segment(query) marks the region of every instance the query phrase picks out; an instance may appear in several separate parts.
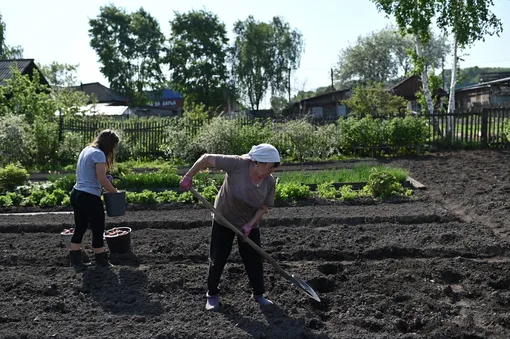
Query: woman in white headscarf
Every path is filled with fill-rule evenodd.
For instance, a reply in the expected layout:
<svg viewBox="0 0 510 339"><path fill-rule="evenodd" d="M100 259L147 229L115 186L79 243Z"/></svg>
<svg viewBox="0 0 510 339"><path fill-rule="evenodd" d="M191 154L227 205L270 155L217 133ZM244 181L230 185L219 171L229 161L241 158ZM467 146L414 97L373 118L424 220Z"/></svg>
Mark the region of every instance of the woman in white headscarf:
<svg viewBox="0 0 510 339"><path fill-rule="evenodd" d="M261 243L258 222L270 207L274 205L275 189L276 184L275 179L271 174L280 165L280 156L278 150L270 144L261 144L252 147L249 153L241 156L233 155L204 154L198 159L181 180L180 185L184 190L189 190L192 185L192 178L201 170L209 166L226 172L224 181L215 200L215 208L229 221L260 247ZM206 310L219 311L219 284L222 272L232 249L232 244L236 234L213 218L213 223L210 246L208 278L208 285ZM269 305L274 303L264 297L263 264L261 256L254 249L241 239L238 239L239 252L243 261L253 291L252 299L262 305Z"/></svg>

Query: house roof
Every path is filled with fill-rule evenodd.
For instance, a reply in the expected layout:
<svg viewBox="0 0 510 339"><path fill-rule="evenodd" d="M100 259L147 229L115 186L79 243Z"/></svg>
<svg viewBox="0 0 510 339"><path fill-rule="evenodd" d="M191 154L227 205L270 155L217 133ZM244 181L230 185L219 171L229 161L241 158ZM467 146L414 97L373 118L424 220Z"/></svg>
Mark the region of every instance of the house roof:
<svg viewBox="0 0 510 339"><path fill-rule="evenodd" d="M300 100L300 102L304 102L313 100L317 100L316 99L341 93L350 91L352 89L348 88L350 89L345 89L328 92L324 93L311 97Z"/></svg>
<svg viewBox="0 0 510 339"><path fill-rule="evenodd" d="M491 87L491 85L508 82L510 83L510 77L506 77L508 78L504 78L486 82L478 84L466 86L455 90L457 91L455 92L460 92L472 90L474 89L487 88Z"/></svg>
<svg viewBox="0 0 510 339"><path fill-rule="evenodd" d="M407 97L415 97L416 93L421 90L422 84L421 78L415 75L413 75L404 79L393 86L389 88L390 92L396 95ZM437 95L442 96L446 96L447 92L443 89L439 88Z"/></svg>
<svg viewBox="0 0 510 339"><path fill-rule="evenodd" d="M8 59L4 60L0 60L0 85L3 85L6 80L11 78L11 68L16 67L21 74L27 74L31 75L31 70L36 69L40 72L35 63L33 59ZM48 84L47 80L41 75L41 83Z"/></svg>
<svg viewBox="0 0 510 339"><path fill-rule="evenodd" d="M88 95L94 94L97 99L99 103L127 103L127 98L121 94L97 82L94 83L88 83L72 87L76 90L82 91Z"/></svg>

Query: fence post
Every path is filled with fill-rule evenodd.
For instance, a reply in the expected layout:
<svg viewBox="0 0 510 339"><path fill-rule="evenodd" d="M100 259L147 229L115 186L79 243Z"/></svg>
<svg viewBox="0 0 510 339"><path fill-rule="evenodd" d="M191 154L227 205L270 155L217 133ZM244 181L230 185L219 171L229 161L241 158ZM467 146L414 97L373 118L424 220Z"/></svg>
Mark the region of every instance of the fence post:
<svg viewBox="0 0 510 339"><path fill-rule="evenodd" d="M486 148L488 145L488 112L487 108L482 110L481 127L481 137L480 135L481 140L481 144L482 148Z"/></svg>

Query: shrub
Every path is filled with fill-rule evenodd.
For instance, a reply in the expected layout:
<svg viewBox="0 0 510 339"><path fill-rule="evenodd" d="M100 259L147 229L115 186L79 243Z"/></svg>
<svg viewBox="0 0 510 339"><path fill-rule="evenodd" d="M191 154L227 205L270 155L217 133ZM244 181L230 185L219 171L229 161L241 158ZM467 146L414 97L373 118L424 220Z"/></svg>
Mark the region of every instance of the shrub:
<svg viewBox="0 0 510 339"><path fill-rule="evenodd" d="M71 164L75 165L80 153L84 146L83 141L83 137L78 133L71 132L67 132L63 134L63 140L59 147L59 158L60 164L65 165Z"/></svg>
<svg viewBox="0 0 510 339"><path fill-rule="evenodd" d="M47 195L46 191L42 189L36 189L32 191L30 195L22 199L20 206L26 207L35 206L39 206L41 199Z"/></svg>
<svg viewBox="0 0 510 339"><path fill-rule="evenodd" d="M45 166L48 165L57 165L59 153L58 132L59 128L58 123L46 120L41 117L37 117L34 126L35 147L36 161L37 165Z"/></svg>
<svg viewBox="0 0 510 339"><path fill-rule="evenodd" d="M160 146L160 150L164 153L166 157L175 160L179 160L190 163L196 160L204 151L203 147L200 147L198 143L194 140L197 139L190 132L189 134L190 126L181 121L177 122L176 122L168 127L167 127L163 144Z"/></svg>
<svg viewBox="0 0 510 339"><path fill-rule="evenodd" d="M374 169L372 169L366 186L368 191L375 197L383 198L393 195L403 194L404 190L402 185L395 176L387 171Z"/></svg>
<svg viewBox="0 0 510 339"><path fill-rule="evenodd" d="M298 120L291 120L282 125L282 139L287 140L290 144L288 155L292 158L297 160L302 161L306 158L310 158L313 154L313 148L315 127L304 119Z"/></svg>
<svg viewBox="0 0 510 339"><path fill-rule="evenodd" d="M23 185L28 178L30 174L19 164L10 164L1 169L0 170L0 188L7 190L12 190L19 186Z"/></svg>
<svg viewBox="0 0 510 339"><path fill-rule="evenodd" d="M11 199L13 205L17 206L20 205L21 201L22 201L23 197L22 195L15 192L9 192L5 195Z"/></svg>
<svg viewBox="0 0 510 339"><path fill-rule="evenodd" d="M423 146L428 136L428 129L427 120L422 117L407 116L404 118L394 118L388 121L388 128L389 142L391 146L416 146L418 145Z"/></svg>
<svg viewBox="0 0 510 339"><path fill-rule="evenodd" d="M29 166L33 164L32 148L34 145L33 134L30 125L24 121L22 116L9 115L1 118L0 121L0 166L4 166L10 163L19 161L23 166Z"/></svg>
<svg viewBox="0 0 510 339"><path fill-rule="evenodd" d="M54 179L53 185L55 189L60 189L64 191L65 192L70 192L76 182L76 175L74 174L68 174L70 175L65 175L60 177L56 179Z"/></svg>

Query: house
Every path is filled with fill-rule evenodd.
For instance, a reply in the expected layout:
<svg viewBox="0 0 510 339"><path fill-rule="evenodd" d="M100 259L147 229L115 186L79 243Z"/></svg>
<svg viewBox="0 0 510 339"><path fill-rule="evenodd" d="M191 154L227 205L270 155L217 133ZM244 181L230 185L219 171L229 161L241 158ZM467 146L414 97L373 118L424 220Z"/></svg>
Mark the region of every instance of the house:
<svg viewBox="0 0 510 339"><path fill-rule="evenodd" d="M6 60L0 60L0 85L4 85L6 80L11 78L11 73L12 67L17 68L22 75L28 75L32 80L34 70L38 71L40 75L40 83L44 85L49 85L47 80L41 73L34 61L34 59L10 59Z"/></svg>
<svg viewBox="0 0 510 339"><path fill-rule="evenodd" d="M501 105L506 105L510 104L510 76L498 79L493 79L496 77L490 76L484 76L480 75L480 82L479 84L467 86L456 90L455 92L456 110L467 110L476 109L477 107Z"/></svg>
<svg viewBox="0 0 510 339"><path fill-rule="evenodd" d="M406 78L399 82L395 85L389 88L390 93L403 97L408 103L408 109L414 112L421 112L421 105L417 102L416 93L423 91L423 86L422 82L421 77L414 75ZM435 98L440 98L447 97L448 93L444 89L440 88L440 89L431 95Z"/></svg>
<svg viewBox="0 0 510 339"><path fill-rule="evenodd" d="M98 103L102 104L119 105L123 105L127 106L128 101L127 97L103 85L98 82L82 84L78 86L73 86L72 89L83 92L89 96L94 96ZM91 104L94 101L91 99L89 103Z"/></svg>
<svg viewBox="0 0 510 339"><path fill-rule="evenodd" d="M329 92L303 99L293 104L291 110L292 115L308 115L316 119L335 120L342 116L346 116L350 110L346 106L341 104L340 102L350 97L352 93L350 89L337 90L332 87Z"/></svg>

